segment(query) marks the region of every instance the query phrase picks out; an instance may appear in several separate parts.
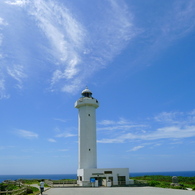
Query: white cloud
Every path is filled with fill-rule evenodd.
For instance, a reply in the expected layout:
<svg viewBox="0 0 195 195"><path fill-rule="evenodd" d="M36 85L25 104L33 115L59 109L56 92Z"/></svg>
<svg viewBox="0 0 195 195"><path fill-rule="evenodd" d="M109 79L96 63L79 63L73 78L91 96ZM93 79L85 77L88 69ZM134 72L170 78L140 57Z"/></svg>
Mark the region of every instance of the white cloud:
<svg viewBox="0 0 195 195"><path fill-rule="evenodd" d="M137 124L133 125L115 125L111 126L107 127L109 126L105 127L99 127L96 129L100 131L101 130L107 131L120 130L126 131L132 129L139 128L143 128L147 126L145 125L140 124Z"/></svg>
<svg viewBox="0 0 195 195"><path fill-rule="evenodd" d="M180 38L184 36L188 33L192 31L192 30L195 26L194 22L195 16L194 10L195 8L195 2L192 0L184 2L182 1L176 1L173 5L173 10L166 16L169 17L171 16L172 20L169 20L169 22L165 24L164 28L166 29L165 32L165 34L170 36L171 35L170 39L175 39ZM176 21L178 22L175 22Z"/></svg>
<svg viewBox="0 0 195 195"><path fill-rule="evenodd" d="M76 93L78 89L84 85L88 78L92 77L95 72L105 67L124 49L131 39L135 36L136 32L133 25L133 18L124 1L107 1L103 0L100 7L95 6L93 11L98 13L90 17L85 17L88 15L84 12L78 12L81 16L80 18L75 11L77 5L72 4L76 7L68 7L66 2L61 2L58 0L36 0L32 1L26 0L6 0L7 6L12 11L14 11L14 5L23 8L21 9L17 9L20 20L16 17L21 23L16 22L8 28L16 34L10 36L20 37L18 29L22 28L16 25L24 25L27 17L30 28L25 28L21 31L24 35L31 34L28 29L33 29L35 24L37 25L35 29L36 33L41 33L36 37L42 36L44 41L36 39L39 43L40 47L36 47L36 57L44 52L44 59L40 59L50 66L44 69L48 74L46 80L50 80L50 91L62 91L68 93ZM6 56L7 61L14 56L21 66L26 67L24 58L27 58L19 47L23 47L21 40L18 45L17 43L9 51L15 52L15 55L0 54L0 56ZM7 74L18 82L18 87L22 89L22 84L25 77L20 77L15 71L13 63L7 65L11 67L3 74ZM28 53L32 53L28 57L30 62L35 58L31 51L33 43L29 39L32 37L27 37L29 40L28 44L24 44L24 50ZM43 69L38 66L36 68L36 72L43 71ZM29 69L34 68L34 64L28 63ZM4 20L0 18L0 24L6 24ZM28 71L28 76L24 71L23 73L30 78L30 71ZM6 38L9 39L10 34L5 34ZM20 18L24 18L23 22ZM101 12L101 18L99 16Z"/></svg>
<svg viewBox="0 0 195 195"><path fill-rule="evenodd" d="M127 119L121 117L121 119L120 117L118 121L110 120L104 120L97 123L100 125L114 125L118 124L119 125L128 124L132 124L132 122L127 120Z"/></svg>
<svg viewBox="0 0 195 195"><path fill-rule="evenodd" d="M50 70L49 77L45 80L50 80L51 91L60 90L69 93L74 93L87 82L87 78L92 77L95 73L108 65L129 43L136 35L140 34L137 29L134 18L135 18L125 3L125 1L118 2L117 0L107 1L102 0L100 6L94 6L94 10L90 10L97 13L88 18L86 13L80 12L81 17L75 14L76 4L72 8L67 6L66 2L61 2L57 0L36 0L32 1L26 0L8 0L5 2L13 8L11 5L20 6L27 12L22 11L22 13L27 13L23 18L30 16L28 22L33 21L28 25L34 28L34 22L36 22L39 34L47 39L47 42L40 42L41 47L37 49L37 54L42 53L45 47L44 53L48 55L42 59L45 63L50 62L50 67L47 67L44 71ZM146 44L145 53L142 49L143 56L139 53L139 57L134 62L138 64L144 60L144 64L148 59L152 59L156 54L175 40L182 37L191 32L195 25L193 21L195 17L194 11L195 5L194 0L190 1L175 1L172 9L165 11L166 15L158 15L158 17L154 17L151 23L156 24L147 28L142 30L144 38L151 45ZM0 17L0 25L7 25L7 23ZM18 87L22 87L23 76L19 82ZM32 44L30 41L28 46L24 49L29 50ZM17 22L16 28L11 30L17 34ZM28 28L22 33L28 34ZM5 55L0 53L0 58ZM0 43L2 38L0 33ZM17 56L18 60L22 56ZM38 67L36 72L40 71ZM14 27L10 25L10 29ZM22 64L23 68L26 65Z"/></svg>
<svg viewBox="0 0 195 195"><path fill-rule="evenodd" d="M65 137L63 138L78 136L76 134L66 133L67 132L56 135L56 137L60 137L58 138Z"/></svg>
<svg viewBox="0 0 195 195"><path fill-rule="evenodd" d="M11 67L8 66L7 69L8 76L9 75L18 82L17 85L17 87L21 89L23 86L23 79L27 77L27 76L24 72L24 67L21 65L14 65Z"/></svg>
<svg viewBox="0 0 195 195"><path fill-rule="evenodd" d="M194 109L193 111L187 112L186 113L182 112L164 112L160 113L154 117L155 120L160 123L175 125L195 124L195 114Z"/></svg>
<svg viewBox="0 0 195 195"><path fill-rule="evenodd" d="M144 148L144 146L137 146L133 148L129 151L136 151L140 149Z"/></svg>
<svg viewBox="0 0 195 195"><path fill-rule="evenodd" d="M100 122L97 123L100 125L112 125L116 123L115 121L111 120L104 120Z"/></svg>
<svg viewBox="0 0 195 195"><path fill-rule="evenodd" d="M120 126L119 127L118 122L105 122L106 120L105 119L103 123L99 123L105 125L107 126L105 127L98 128L101 130L112 130L110 137L110 138L99 139L98 142L101 143L123 143L131 141L135 141L139 140L143 141L166 139L173 139L171 140L178 139L182 139L186 138L195 137L195 111L190 111L192 112L166 112L160 113L153 118L149 118L147 121L147 125L144 125L144 123L140 124L141 125L134 123L137 125L127 125L125 124Z"/></svg>
<svg viewBox="0 0 195 195"><path fill-rule="evenodd" d="M81 23L75 19L73 15L65 5L59 4L56 2L51 0L47 1L44 0L42 1L35 0L31 9L30 14L34 16L37 22L37 24L44 33L51 45L52 45L51 50L51 54L56 58L58 65L57 65L52 77L51 82L52 88L61 81L66 81L71 80L73 83L75 78L77 76L80 70L78 66L80 62L80 50L82 51L84 46L85 36L85 30ZM64 85L62 88L65 90Z"/></svg>
<svg viewBox="0 0 195 195"><path fill-rule="evenodd" d="M57 140L51 138L47 140L50 142L55 143L56 141Z"/></svg>
<svg viewBox="0 0 195 195"><path fill-rule="evenodd" d="M4 20L5 19L0 17L0 26L2 25L3 26L7 26L9 24ZM1 29L2 28L0 28L0 29Z"/></svg>
<svg viewBox="0 0 195 195"><path fill-rule="evenodd" d="M68 151L68 149L59 149L58 151L64 152Z"/></svg>
<svg viewBox="0 0 195 195"><path fill-rule="evenodd" d="M0 150L10 149L11 148L15 148L15 146L0 146Z"/></svg>
<svg viewBox="0 0 195 195"><path fill-rule="evenodd" d="M118 118L120 119L115 121L113 120L105 120L98 122L98 126L97 130L111 131L116 130L121 130L126 131L131 129L140 128L138 129L142 128L142 129L147 126L143 124L137 124L124 118Z"/></svg>
<svg viewBox="0 0 195 195"><path fill-rule="evenodd" d="M31 131L23 130L17 130L17 134L22 137L27 138L38 138L38 134L35 133Z"/></svg>
<svg viewBox="0 0 195 195"><path fill-rule="evenodd" d="M108 139L110 138L106 139L97 140L98 143L124 143L125 140L123 139L118 138L112 139Z"/></svg>
<svg viewBox="0 0 195 195"><path fill-rule="evenodd" d="M175 126L166 126L168 127L159 128L156 130L152 132L147 133L143 135L144 134L138 134L140 135L130 133L124 134L121 136L119 136L119 139L126 140L150 140L167 139L181 139L185 138L194 137L195 135L195 126L187 126L183 128Z"/></svg>
<svg viewBox="0 0 195 195"><path fill-rule="evenodd" d="M54 120L59 121L65 123L67 121L64 119L58 118L54 118Z"/></svg>
<svg viewBox="0 0 195 195"><path fill-rule="evenodd" d="M20 156L14 155L10 155L2 156L1 154L0 159L2 160L6 160L4 159L9 160L16 160L20 159L21 160L30 159L33 157L29 155L30 156Z"/></svg>
<svg viewBox="0 0 195 195"><path fill-rule="evenodd" d="M158 14L153 15L154 17L147 18L142 20L146 21L146 26L141 26L142 30L140 30L140 34L139 39L142 40L139 52L136 54L134 59L132 63L133 67L147 66L154 63L153 62L158 56L163 54L163 53L169 46L173 44L180 39L181 39L194 31L195 27L195 22L194 24L195 16L195 1L191 0L187 1L178 0L170 2L169 7L166 11L161 12L160 10Z"/></svg>
<svg viewBox="0 0 195 195"><path fill-rule="evenodd" d="M16 1L13 0L11 1L5 1L5 3L12 5L23 6L28 3L28 0L14 0Z"/></svg>
<svg viewBox="0 0 195 195"><path fill-rule="evenodd" d="M6 95L5 83L5 80L4 79L0 79L0 99L7 99L10 97L7 93ZM1 77L1 73L0 75Z"/></svg>

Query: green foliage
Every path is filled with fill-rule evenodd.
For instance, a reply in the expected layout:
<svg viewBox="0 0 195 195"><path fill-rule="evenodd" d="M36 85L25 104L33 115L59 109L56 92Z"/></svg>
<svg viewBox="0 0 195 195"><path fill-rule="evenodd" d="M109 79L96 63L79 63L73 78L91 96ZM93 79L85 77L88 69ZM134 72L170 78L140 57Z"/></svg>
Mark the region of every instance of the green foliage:
<svg viewBox="0 0 195 195"><path fill-rule="evenodd" d="M22 184L28 185L35 184L39 185L42 180L38 179L20 179L20 182L22 182ZM44 186L47 187L49 186L45 183Z"/></svg>
<svg viewBox="0 0 195 195"><path fill-rule="evenodd" d="M145 183L146 183L150 186L166 188L180 189L193 188L191 189L195 190L195 177L184 177L180 176L178 177L178 181L180 185L181 186L173 186L169 185L172 183L172 176L168 176L154 175L148 176L150 175L145 175L147 176L143 176L131 178L132 179L134 179L137 183L145 181Z"/></svg>
<svg viewBox="0 0 195 195"><path fill-rule="evenodd" d="M20 179L20 183L21 181L22 183L27 185L34 184L39 184L40 181L36 179Z"/></svg>
<svg viewBox="0 0 195 195"><path fill-rule="evenodd" d="M0 191L10 191L15 190L20 188L14 184L4 183L0 183Z"/></svg>
<svg viewBox="0 0 195 195"><path fill-rule="evenodd" d="M1 183L0 186L0 191L5 191L7 186L7 184L5 184Z"/></svg>
<svg viewBox="0 0 195 195"><path fill-rule="evenodd" d="M195 177L184 177L180 176L178 177L179 183L183 183L188 184L195 185Z"/></svg>
<svg viewBox="0 0 195 195"><path fill-rule="evenodd" d="M33 194L38 194L36 193L40 190L39 189L35 187L29 186L27 189L27 194L30 194L28 195Z"/></svg>
<svg viewBox="0 0 195 195"><path fill-rule="evenodd" d="M160 182L152 180L153 181L149 181L148 184L151 186L159 186L160 184Z"/></svg>

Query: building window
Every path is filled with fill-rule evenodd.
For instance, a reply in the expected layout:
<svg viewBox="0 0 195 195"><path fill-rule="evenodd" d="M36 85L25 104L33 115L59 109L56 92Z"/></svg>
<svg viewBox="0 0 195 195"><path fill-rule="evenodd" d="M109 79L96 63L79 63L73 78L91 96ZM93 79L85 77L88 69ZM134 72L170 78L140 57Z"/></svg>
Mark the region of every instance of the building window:
<svg viewBox="0 0 195 195"><path fill-rule="evenodd" d="M125 185L126 183L126 177L124 176L118 176L118 185Z"/></svg>
<svg viewBox="0 0 195 195"><path fill-rule="evenodd" d="M104 174L112 174L112 171L104 171Z"/></svg>

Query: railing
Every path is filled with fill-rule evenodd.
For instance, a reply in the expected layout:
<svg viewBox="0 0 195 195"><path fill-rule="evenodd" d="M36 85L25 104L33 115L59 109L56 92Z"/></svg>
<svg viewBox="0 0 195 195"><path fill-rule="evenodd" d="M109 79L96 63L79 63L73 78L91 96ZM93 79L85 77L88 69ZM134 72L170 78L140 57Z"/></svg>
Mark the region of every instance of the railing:
<svg viewBox="0 0 195 195"><path fill-rule="evenodd" d="M78 186L76 179L75 181L54 181L52 185L49 185L54 188L67 187L74 187Z"/></svg>
<svg viewBox="0 0 195 195"><path fill-rule="evenodd" d="M0 191L0 195L21 195L26 194L27 190L27 187L24 187L16 190L8 191Z"/></svg>

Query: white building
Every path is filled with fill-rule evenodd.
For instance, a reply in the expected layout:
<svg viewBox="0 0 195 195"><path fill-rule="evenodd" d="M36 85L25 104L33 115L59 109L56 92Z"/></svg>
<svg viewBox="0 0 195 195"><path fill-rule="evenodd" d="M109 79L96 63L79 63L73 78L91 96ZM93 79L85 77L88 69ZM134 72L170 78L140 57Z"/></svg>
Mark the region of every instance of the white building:
<svg viewBox="0 0 195 195"><path fill-rule="evenodd" d="M92 97L92 92L87 88L82 91L82 97L76 101L75 106L79 110L78 117L78 148L79 152L78 157L78 171L77 169L78 184L81 186L89 186L94 185L99 186L103 185L106 186L122 184L129 184L129 168L113 168L97 169L97 160L96 137L96 110L99 106L98 100Z"/></svg>

